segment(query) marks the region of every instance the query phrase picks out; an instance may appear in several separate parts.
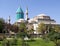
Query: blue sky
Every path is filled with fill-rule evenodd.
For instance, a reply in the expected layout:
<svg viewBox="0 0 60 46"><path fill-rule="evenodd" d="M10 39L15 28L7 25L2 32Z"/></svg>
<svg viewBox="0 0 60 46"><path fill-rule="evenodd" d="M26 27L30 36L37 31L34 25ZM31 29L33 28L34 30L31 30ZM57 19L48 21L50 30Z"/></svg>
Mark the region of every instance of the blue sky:
<svg viewBox="0 0 60 46"><path fill-rule="evenodd" d="M11 23L14 23L16 20L16 11L19 6L21 6L21 7L25 13L25 11L27 6L28 6L29 12L29 17L32 18L37 15L39 14L43 14L42 13L47 15L51 17L51 18L56 20L58 24L59 22L60 24L60 19L59 21L60 17L60 0L0 0L0 18L4 18L6 21L10 15L11 17Z"/></svg>

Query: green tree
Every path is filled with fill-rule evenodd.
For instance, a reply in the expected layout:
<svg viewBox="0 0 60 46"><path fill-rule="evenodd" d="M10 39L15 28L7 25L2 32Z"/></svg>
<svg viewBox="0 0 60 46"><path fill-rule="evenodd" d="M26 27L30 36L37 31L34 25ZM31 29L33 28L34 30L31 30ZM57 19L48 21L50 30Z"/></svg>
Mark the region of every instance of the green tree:
<svg viewBox="0 0 60 46"><path fill-rule="evenodd" d="M21 32L25 32L26 31L26 27L25 23L20 23L19 29Z"/></svg>
<svg viewBox="0 0 60 46"><path fill-rule="evenodd" d="M24 38L27 34L26 26L25 23L20 23L18 34L18 37Z"/></svg>
<svg viewBox="0 0 60 46"><path fill-rule="evenodd" d="M31 29L27 31L27 35L29 39L30 38L34 37L34 36L30 34L34 34L34 29Z"/></svg>
<svg viewBox="0 0 60 46"><path fill-rule="evenodd" d="M60 26L56 26L54 27L55 31L60 33Z"/></svg>
<svg viewBox="0 0 60 46"><path fill-rule="evenodd" d="M50 32L48 34L48 38L56 44L56 46L58 46L58 43L57 42L60 38L60 33L56 32L55 29L56 28L50 28Z"/></svg>
<svg viewBox="0 0 60 46"><path fill-rule="evenodd" d="M17 36L21 38L22 40L22 46L26 46L25 40L24 39L26 35L27 37L27 31L26 24L24 23L20 23L19 30Z"/></svg>
<svg viewBox="0 0 60 46"><path fill-rule="evenodd" d="M44 23L40 23L39 25L38 23L38 29L37 27L38 32L42 32L40 33L45 34L46 28L45 24Z"/></svg>
<svg viewBox="0 0 60 46"><path fill-rule="evenodd" d="M37 27L38 32L42 34L42 38L45 39L46 34L45 36L46 32L45 34L46 31L46 27L44 23L40 23L39 25L38 23L38 29Z"/></svg>
<svg viewBox="0 0 60 46"><path fill-rule="evenodd" d="M5 23L3 18L0 18L0 33L2 33L4 28L4 25Z"/></svg>

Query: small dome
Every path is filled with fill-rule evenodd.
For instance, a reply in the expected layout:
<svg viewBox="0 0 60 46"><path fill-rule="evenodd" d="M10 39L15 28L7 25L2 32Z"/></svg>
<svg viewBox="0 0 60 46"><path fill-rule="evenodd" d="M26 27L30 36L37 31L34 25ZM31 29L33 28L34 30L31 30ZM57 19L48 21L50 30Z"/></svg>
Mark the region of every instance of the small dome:
<svg viewBox="0 0 60 46"><path fill-rule="evenodd" d="M40 14L37 16L48 16L45 14Z"/></svg>

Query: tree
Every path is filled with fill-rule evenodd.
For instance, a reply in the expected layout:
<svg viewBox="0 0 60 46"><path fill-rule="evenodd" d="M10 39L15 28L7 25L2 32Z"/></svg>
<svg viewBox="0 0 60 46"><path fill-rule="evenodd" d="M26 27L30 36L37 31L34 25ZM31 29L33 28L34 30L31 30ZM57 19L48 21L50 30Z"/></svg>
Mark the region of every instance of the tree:
<svg viewBox="0 0 60 46"><path fill-rule="evenodd" d="M18 26L16 25L11 25L11 29L9 29L13 32L17 33L18 31Z"/></svg>
<svg viewBox="0 0 60 46"><path fill-rule="evenodd" d="M18 34L18 37L20 37L24 39L25 35L26 37L27 32L25 23L20 23Z"/></svg>
<svg viewBox="0 0 60 46"><path fill-rule="evenodd" d="M38 32L42 32L40 33L45 34L46 28L45 24L44 23L40 23L39 25L38 23L38 29L37 27Z"/></svg>
<svg viewBox="0 0 60 46"><path fill-rule="evenodd" d="M58 46L58 43L57 42L60 38L60 33L56 32L55 29L57 30L57 28L50 28L50 32L48 34L48 38L56 44L56 46Z"/></svg>
<svg viewBox="0 0 60 46"><path fill-rule="evenodd" d="M25 23L20 23L19 30L17 36L21 38L22 40L22 46L26 46L25 40L24 39L26 35L27 37L27 32L26 28L27 30Z"/></svg>
<svg viewBox="0 0 60 46"><path fill-rule="evenodd" d="M25 23L20 23L19 29L21 32L25 32L26 31L26 27Z"/></svg>
<svg viewBox="0 0 60 46"><path fill-rule="evenodd" d="M54 27L55 31L60 33L60 27L58 26L56 26Z"/></svg>
<svg viewBox="0 0 60 46"><path fill-rule="evenodd" d="M4 32L3 31L5 22L3 18L0 18L0 33Z"/></svg>
<svg viewBox="0 0 60 46"><path fill-rule="evenodd" d="M58 46L58 43L57 42L60 38L60 33L53 31L55 32L50 32L49 36L50 40L54 42L56 45L57 46Z"/></svg>
<svg viewBox="0 0 60 46"><path fill-rule="evenodd" d="M45 34L46 31L46 27L44 23L40 23L39 25L38 23L38 28L37 28L39 33L43 34L42 35L42 38L45 39L46 34L45 36L46 32Z"/></svg>

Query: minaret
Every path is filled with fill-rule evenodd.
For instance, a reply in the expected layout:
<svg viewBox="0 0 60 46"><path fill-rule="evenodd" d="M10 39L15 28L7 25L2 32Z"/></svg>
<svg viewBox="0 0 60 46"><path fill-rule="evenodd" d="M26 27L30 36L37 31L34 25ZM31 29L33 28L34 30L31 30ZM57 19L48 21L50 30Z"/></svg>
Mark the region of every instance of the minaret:
<svg viewBox="0 0 60 46"><path fill-rule="evenodd" d="M28 20L28 7L26 10L26 20Z"/></svg>
<svg viewBox="0 0 60 46"><path fill-rule="evenodd" d="M9 25L11 20L9 15L8 21Z"/></svg>

